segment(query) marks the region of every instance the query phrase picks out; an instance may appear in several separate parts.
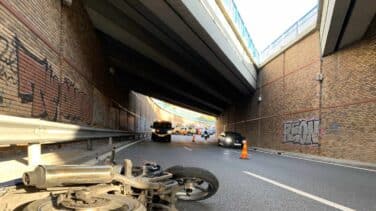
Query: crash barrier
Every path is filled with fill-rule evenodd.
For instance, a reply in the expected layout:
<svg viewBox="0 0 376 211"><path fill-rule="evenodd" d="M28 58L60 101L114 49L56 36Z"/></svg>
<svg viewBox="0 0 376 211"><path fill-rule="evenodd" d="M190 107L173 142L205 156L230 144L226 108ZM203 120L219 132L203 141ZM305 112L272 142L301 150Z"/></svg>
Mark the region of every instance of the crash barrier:
<svg viewBox="0 0 376 211"><path fill-rule="evenodd" d="M33 118L26 118L4 115L0 115L0 145L28 144L28 161L29 165L37 165L40 163L41 153L41 144L56 143L72 141L78 141L87 140L87 149L92 150L92 139L108 138L108 143L112 145L113 137L128 137L135 140L145 138L149 136L150 132L135 132L88 127L64 123L59 123Z"/></svg>

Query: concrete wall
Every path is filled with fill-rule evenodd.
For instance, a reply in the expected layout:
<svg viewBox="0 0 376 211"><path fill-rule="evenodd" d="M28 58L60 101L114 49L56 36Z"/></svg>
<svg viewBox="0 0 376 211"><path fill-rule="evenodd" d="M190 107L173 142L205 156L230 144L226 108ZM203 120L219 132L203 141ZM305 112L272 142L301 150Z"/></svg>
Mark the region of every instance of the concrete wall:
<svg viewBox="0 0 376 211"><path fill-rule="evenodd" d="M146 101L146 97L141 95L137 97L128 90L120 90L112 84L113 79L106 66L102 53L101 46L89 19L80 1L74 0L71 7L63 6L60 0L44 1L46 0L26 1L0 0L0 114L4 114L25 117L34 117L54 121L109 128L141 131L145 129L146 121L152 121L154 117L150 106Z"/></svg>
<svg viewBox="0 0 376 211"><path fill-rule="evenodd" d="M224 129L239 131L245 135L252 146L307 153L343 159L349 159L370 162L376 162L376 60L376 37L374 33L361 41L321 59L320 55L319 36L318 32L314 32L285 51L266 65L259 71L258 80L258 87L254 95L228 109L221 115L217 124L219 131ZM324 81L317 80L321 72ZM262 101L258 102L258 96L262 96Z"/></svg>

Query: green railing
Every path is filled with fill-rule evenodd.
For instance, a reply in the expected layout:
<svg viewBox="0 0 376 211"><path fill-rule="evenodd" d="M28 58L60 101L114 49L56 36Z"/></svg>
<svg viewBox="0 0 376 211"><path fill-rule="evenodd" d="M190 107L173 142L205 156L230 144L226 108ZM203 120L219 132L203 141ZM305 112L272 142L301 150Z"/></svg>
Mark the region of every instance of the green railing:
<svg viewBox="0 0 376 211"><path fill-rule="evenodd" d="M278 51L283 48L292 41L298 37L308 29L316 24L317 15L318 11L318 4L316 5L302 17L291 26L262 51L258 51L255 46L240 14L234 1L235 0L222 0L230 16L238 29L248 48L255 62L259 64L267 60Z"/></svg>
<svg viewBox="0 0 376 211"><path fill-rule="evenodd" d="M254 44L241 16L233 0L223 0L224 4L228 11L230 16L233 20L241 35L245 42L248 49L249 49L252 56L255 62L258 63L259 61L259 54Z"/></svg>
<svg viewBox="0 0 376 211"><path fill-rule="evenodd" d="M314 26L316 23L317 16L318 10L318 5L316 5L302 17L291 26L283 33L270 44L263 50L260 53L260 61L262 62L266 60L275 53L289 44L303 33L305 33L307 28Z"/></svg>

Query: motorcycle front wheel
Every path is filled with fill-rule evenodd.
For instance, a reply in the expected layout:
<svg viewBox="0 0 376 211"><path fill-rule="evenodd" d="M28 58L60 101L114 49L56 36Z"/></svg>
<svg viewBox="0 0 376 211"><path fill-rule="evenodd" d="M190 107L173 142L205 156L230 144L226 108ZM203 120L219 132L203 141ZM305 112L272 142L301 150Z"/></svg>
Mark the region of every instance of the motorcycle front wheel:
<svg viewBox="0 0 376 211"><path fill-rule="evenodd" d="M219 183L216 177L210 172L202 168L192 167L174 166L164 170L173 174L173 179L177 181L183 188L175 194L179 200L190 201L195 201L207 199L216 193L219 187Z"/></svg>

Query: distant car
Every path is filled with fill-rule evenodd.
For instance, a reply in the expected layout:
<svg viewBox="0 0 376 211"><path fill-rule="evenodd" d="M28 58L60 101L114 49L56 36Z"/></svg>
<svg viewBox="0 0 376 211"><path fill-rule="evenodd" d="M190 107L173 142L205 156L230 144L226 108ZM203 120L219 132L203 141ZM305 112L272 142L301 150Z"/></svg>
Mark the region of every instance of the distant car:
<svg viewBox="0 0 376 211"><path fill-rule="evenodd" d="M187 130L187 135L191 135L190 136L194 134L196 134L196 129L194 128L189 127Z"/></svg>
<svg viewBox="0 0 376 211"><path fill-rule="evenodd" d="M176 134L183 135L187 135L187 131L188 133L187 128L183 127L180 127L175 130Z"/></svg>
<svg viewBox="0 0 376 211"><path fill-rule="evenodd" d="M210 135L214 135L216 132L216 130L214 129L209 129L208 132Z"/></svg>
<svg viewBox="0 0 376 211"><path fill-rule="evenodd" d="M243 142L244 138L241 134L237 132L225 131L220 134L218 138L218 146L233 147L242 147L243 145L242 140Z"/></svg>
<svg viewBox="0 0 376 211"><path fill-rule="evenodd" d="M167 121L155 121L151 127L152 129L152 135L151 140L154 141L164 141L171 142L171 135L173 132L173 130L171 122Z"/></svg>

